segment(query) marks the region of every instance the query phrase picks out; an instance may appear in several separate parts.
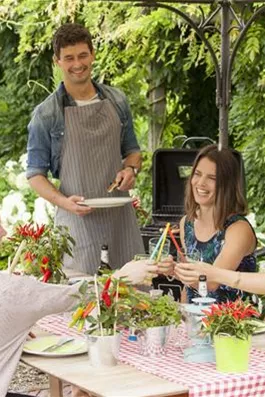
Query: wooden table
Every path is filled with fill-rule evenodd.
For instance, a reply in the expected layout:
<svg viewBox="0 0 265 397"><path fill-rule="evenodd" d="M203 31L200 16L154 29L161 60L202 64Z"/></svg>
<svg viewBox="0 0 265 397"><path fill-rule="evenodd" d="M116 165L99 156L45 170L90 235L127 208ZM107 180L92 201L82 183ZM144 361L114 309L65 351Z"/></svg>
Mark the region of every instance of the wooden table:
<svg viewBox="0 0 265 397"><path fill-rule="evenodd" d="M102 397L189 397L188 388L177 384L140 371L130 366L122 364L113 367L105 368L94 368L90 366L88 356L86 355L64 358L50 358L23 354L21 360L25 363L42 371L48 374L50 379L50 397L62 397L62 381L72 384L79 387L93 396Z"/></svg>

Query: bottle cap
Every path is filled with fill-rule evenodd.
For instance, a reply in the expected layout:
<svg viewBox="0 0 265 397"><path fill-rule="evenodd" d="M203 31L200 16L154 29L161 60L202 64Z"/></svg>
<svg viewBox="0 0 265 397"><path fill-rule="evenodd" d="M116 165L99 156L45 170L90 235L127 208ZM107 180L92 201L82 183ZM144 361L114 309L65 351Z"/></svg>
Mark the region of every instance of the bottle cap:
<svg viewBox="0 0 265 397"><path fill-rule="evenodd" d="M200 275L199 277L199 281L207 281L207 279L206 275Z"/></svg>
<svg viewBox="0 0 265 397"><path fill-rule="evenodd" d="M133 335L129 335L128 338L129 341L137 341L137 336L132 334Z"/></svg>
<svg viewBox="0 0 265 397"><path fill-rule="evenodd" d="M108 250L108 245L105 244L101 246L101 250Z"/></svg>

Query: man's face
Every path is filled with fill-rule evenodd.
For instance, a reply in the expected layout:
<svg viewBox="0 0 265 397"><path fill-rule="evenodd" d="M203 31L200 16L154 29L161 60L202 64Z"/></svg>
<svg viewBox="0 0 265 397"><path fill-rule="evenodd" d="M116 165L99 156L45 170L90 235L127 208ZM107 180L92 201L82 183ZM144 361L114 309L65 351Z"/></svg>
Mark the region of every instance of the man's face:
<svg viewBox="0 0 265 397"><path fill-rule="evenodd" d="M92 64L94 60L94 53L91 53L90 49L86 43L77 43L77 44L63 48L61 48L60 53L59 59L55 57L55 61L62 71L64 76L64 82L72 84L81 84L85 83L91 79L91 74Z"/></svg>

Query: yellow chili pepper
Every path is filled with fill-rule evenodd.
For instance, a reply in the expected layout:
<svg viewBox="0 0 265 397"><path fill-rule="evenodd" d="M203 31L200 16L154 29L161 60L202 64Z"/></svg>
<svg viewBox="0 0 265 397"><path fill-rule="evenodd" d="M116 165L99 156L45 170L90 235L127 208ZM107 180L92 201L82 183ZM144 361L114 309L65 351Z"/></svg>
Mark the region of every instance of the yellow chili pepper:
<svg viewBox="0 0 265 397"><path fill-rule="evenodd" d="M78 324L77 329L78 331L82 331L82 330L84 326L85 320L86 319L82 318L78 320Z"/></svg>
<svg viewBox="0 0 265 397"><path fill-rule="evenodd" d="M82 316L84 309L82 307L78 307L77 309L72 316L72 320L69 325L69 327L73 327Z"/></svg>

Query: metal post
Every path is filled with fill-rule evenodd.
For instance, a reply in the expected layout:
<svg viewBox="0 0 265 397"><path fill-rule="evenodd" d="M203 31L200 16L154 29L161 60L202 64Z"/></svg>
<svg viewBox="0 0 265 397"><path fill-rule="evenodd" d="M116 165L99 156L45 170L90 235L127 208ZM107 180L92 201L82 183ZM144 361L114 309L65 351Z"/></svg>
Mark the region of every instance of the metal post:
<svg viewBox="0 0 265 397"><path fill-rule="evenodd" d="M226 0L222 3L221 14L221 58L220 65L221 87L220 93L221 95L219 109L219 144L223 147L228 147L228 113L229 99L229 95L228 91L230 86L229 87L227 76L228 78L228 66L230 55L230 44L229 29L230 25L229 16L229 5L228 0Z"/></svg>

